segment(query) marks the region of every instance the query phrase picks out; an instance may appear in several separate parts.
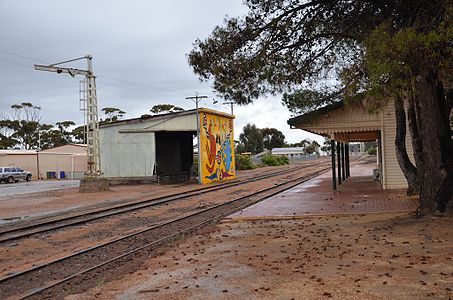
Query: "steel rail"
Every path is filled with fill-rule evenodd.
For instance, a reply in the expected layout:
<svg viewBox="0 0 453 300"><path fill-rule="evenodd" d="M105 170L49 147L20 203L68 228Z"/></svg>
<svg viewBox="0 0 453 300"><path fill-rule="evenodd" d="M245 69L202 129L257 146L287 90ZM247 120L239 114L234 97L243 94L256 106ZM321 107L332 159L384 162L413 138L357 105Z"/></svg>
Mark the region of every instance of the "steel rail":
<svg viewBox="0 0 453 300"><path fill-rule="evenodd" d="M34 267L0 279L0 286L11 284L7 282L22 276L29 274L33 272L38 272L46 268L54 265L93 251L137 236L151 231L160 228L181 222L208 212L239 202L269 191L276 190L269 194L267 194L260 198L249 202L228 211L225 211L196 225L193 225L168 236L158 239L139 247L95 265L59 280L55 281L49 285L39 288L32 288L28 294L22 296L18 299L25 299L39 294L47 290L62 284L76 277L135 253L142 250L171 239L186 232L193 231L193 228L198 228L203 225L218 219L233 212L273 196L318 176L331 169L328 167L310 174L296 178L268 187L247 195L236 198L227 202L221 203L185 216L167 221L119 238L77 252L47 263L40 265Z"/></svg>
<svg viewBox="0 0 453 300"><path fill-rule="evenodd" d="M328 164L328 162L321 162L317 164L306 166L301 166L268 174L257 176L243 180L237 180L212 186L199 188L185 192L173 194L135 202L122 204L79 214L34 223L29 225L13 228L0 232L0 243L8 242L33 235L67 227L85 223L103 218L125 213L145 208L159 205L211 192L240 185L290 173L310 167L320 166L324 164Z"/></svg>

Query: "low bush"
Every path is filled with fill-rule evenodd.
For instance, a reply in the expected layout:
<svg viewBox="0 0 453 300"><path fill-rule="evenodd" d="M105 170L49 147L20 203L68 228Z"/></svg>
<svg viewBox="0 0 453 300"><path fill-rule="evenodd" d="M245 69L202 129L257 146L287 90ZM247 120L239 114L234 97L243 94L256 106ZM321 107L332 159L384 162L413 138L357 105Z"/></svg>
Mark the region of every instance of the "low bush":
<svg viewBox="0 0 453 300"><path fill-rule="evenodd" d="M195 177L198 176L198 157L194 157L193 162L191 169L191 176Z"/></svg>
<svg viewBox="0 0 453 300"><path fill-rule="evenodd" d="M281 165L289 164L289 158L286 156L277 156L278 159Z"/></svg>
<svg viewBox="0 0 453 300"><path fill-rule="evenodd" d="M372 155L376 155L377 151L375 147L372 147L367 150L367 154Z"/></svg>
<svg viewBox="0 0 453 300"><path fill-rule="evenodd" d="M289 160L288 157L284 156L276 156L269 154L265 154L267 155L262 156L261 160L264 165L269 166L277 166L287 164L289 164Z"/></svg>
<svg viewBox="0 0 453 300"><path fill-rule="evenodd" d="M238 154L237 153L235 158L236 164L236 169L239 170L249 170L254 169L254 166L249 156L242 155Z"/></svg>

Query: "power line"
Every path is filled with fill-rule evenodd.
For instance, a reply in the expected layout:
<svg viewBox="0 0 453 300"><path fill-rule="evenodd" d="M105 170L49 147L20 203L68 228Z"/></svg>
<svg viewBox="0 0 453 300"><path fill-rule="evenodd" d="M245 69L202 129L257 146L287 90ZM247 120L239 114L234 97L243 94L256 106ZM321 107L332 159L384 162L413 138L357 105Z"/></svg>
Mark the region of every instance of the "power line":
<svg viewBox="0 0 453 300"><path fill-rule="evenodd" d="M139 86L155 90L161 90L159 91L169 92L183 96L187 95L185 93L167 89L144 83L135 82L121 79L108 76L100 74L97 74L97 77L115 81L120 82L126 83L132 85ZM10 55L18 57L24 59L35 62L42 62L48 65L48 63L43 61L43 60L23 55L19 54L9 51L0 49L0 52ZM141 91L146 93L150 93L150 91L140 90L135 89L127 87L115 85L110 83L102 82L104 84L120 88L132 90L137 91ZM0 58L0 60L14 64L22 66L31 67L31 66L26 65Z"/></svg>
<svg viewBox="0 0 453 300"><path fill-rule="evenodd" d="M172 90L166 89L155 86L150 85L136 82L129 81L115 78L106 76L104 75L97 75L97 77L111 80L125 83L133 85L140 86L153 89L169 92L176 93ZM177 93L182 95L186 95L185 94L178 92L175 92Z"/></svg>
<svg viewBox="0 0 453 300"><path fill-rule="evenodd" d="M6 62L12 64L13 64L24 67L32 69L32 66L31 65L27 65L12 61L1 58L0 59L1 61Z"/></svg>
<svg viewBox="0 0 453 300"><path fill-rule="evenodd" d="M102 85L107 85L118 88L129 90L131 90L138 93L139 94L144 94L154 96L151 98L149 98L149 100L154 101L158 101L163 103L166 102L173 102L176 97L169 96L165 96L165 98L158 96L160 97L156 97L156 93L154 93L150 91L142 90L134 88L121 86L113 84L98 80L97 83L104 84ZM169 99L164 99L168 97Z"/></svg>
<svg viewBox="0 0 453 300"><path fill-rule="evenodd" d="M0 52L14 56L29 60L33 62L35 62L48 63L41 60L34 58L22 55L15 53L9 51L3 50L0 49Z"/></svg>
<svg viewBox="0 0 453 300"><path fill-rule="evenodd" d="M151 95L156 96L156 93L148 90L139 89L131 87L122 86L114 84L100 80L98 80L97 83L99 83L103 85L106 85L118 88L135 91L135 92L139 92ZM169 93L171 93L170 91ZM178 94L180 94L179 92ZM176 95L175 97L177 97Z"/></svg>
<svg viewBox="0 0 453 300"><path fill-rule="evenodd" d="M135 88L122 86L106 82L101 80L97 80L97 83L101 83L101 84L110 86L119 88L124 89L140 92L146 93L151 95L155 95L155 93L150 92L152 91L143 90Z"/></svg>

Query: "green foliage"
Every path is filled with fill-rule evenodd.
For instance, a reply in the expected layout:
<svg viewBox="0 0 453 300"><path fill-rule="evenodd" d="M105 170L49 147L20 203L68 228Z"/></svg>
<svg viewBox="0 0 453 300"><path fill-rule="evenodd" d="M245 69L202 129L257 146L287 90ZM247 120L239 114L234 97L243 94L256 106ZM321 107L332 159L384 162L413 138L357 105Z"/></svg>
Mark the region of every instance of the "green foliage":
<svg viewBox="0 0 453 300"><path fill-rule="evenodd" d="M372 147L368 149L367 152L368 155L376 155L377 151L378 150L374 147Z"/></svg>
<svg viewBox="0 0 453 300"><path fill-rule="evenodd" d="M278 156L277 158L281 165L289 164L289 158L286 156Z"/></svg>
<svg viewBox="0 0 453 300"><path fill-rule="evenodd" d="M79 143L86 143L87 136L86 135L86 127L85 125L81 125L76 127L72 130L71 134L74 141L74 142Z"/></svg>
<svg viewBox="0 0 453 300"><path fill-rule="evenodd" d="M285 143L285 137L282 132L274 128L265 128L260 130L263 136L263 140L264 148L271 150L274 148L284 147Z"/></svg>
<svg viewBox="0 0 453 300"><path fill-rule="evenodd" d="M236 151L240 153L245 152L250 152L254 154L262 152L264 149L264 145L263 136L261 130L257 128L255 124L251 124L249 123L243 127L243 133L240 134L239 139L240 143L237 147Z"/></svg>
<svg viewBox="0 0 453 300"><path fill-rule="evenodd" d="M282 104L288 108L293 115L296 115L312 111L322 106L327 105L340 100L339 97L339 93L329 93L325 91L323 92L313 90L305 89L300 89L302 90L297 90L292 93L283 93Z"/></svg>
<svg viewBox="0 0 453 300"><path fill-rule="evenodd" d="M377 146L377 145L376 141L366 141L368 142L364 142L364 150L367 151L371 148L376 148Z"/></svg>
<svg viewBox="0 0 453 300"><path fill-rule="evenodd" d="M100 110L103 111L106 116L106 119L104 120L101 119L99 123L102 124L116 121L122 119L126 113L126 112L118 108L112 107L105 107Z"/></svg>
<svg viewBox="0 0 453 300"><path fill-rule="evenodd" d="M308 146L311 142L307 139L304 139L299 142L293 143L292 143L285 145L288 147L300 147L304 148Z"/></svg>
<svg viewBox="0 0 453 300"><path fill-rule="evenodd" d="M304 154L312 154L316 152L319 156L319 151L320 145L319 143L315 141L311 141L307 139L304 139L299 142L290 144L286 144L285 147L299 147L303 148Z"/></svg>
<svg viewBox="0 0 453 300"><path fill-rule="evenodd" d="M293 114L304 113L336 101L344 97L346 102L363 101L371 112L381 108L393 93L411 93L414 76L418 71L415 67L421 62L439 71L445 86L452 86L453 28L452 23L453 9L451 0L338 1L315 1L269 0L257 1L247 0L248 14L241 18L228 18L222 26L217 26L206 40L196 40L188 58L194 72L203 80L213 80L213 87L225 98L244 105L264 94L285 92L283 102Z"/></svg>
<svg viewBox="0 0 453 300"><path fill-rule="evenodd" d="M153 106L150 111L151 112L155 114L166 113L181 111L184 111L184 109L180 107L175 106L171 104L159 104Z"/></svg>
<svg viewBox="0 0 453 300"><path fill-rule="evenodd" d="M277 166L282 165L289 164L289 160L288 157L284 156L276 156L269 154L265 154L267 155L263 155L261 159L262 163L267 166Z"/></svg>
<svg viewBox="0 0 453 300"><path fill-rule="evenodd" d="M191 169L191 175L198 176L198 157L194 157L193 162Z"/></svg>
<svg viewBox="0 0 453 300"><path fill-rule="evenodd" d="M22 103L11 105L12 112L10 117L1 116L0 121L0 149L13 149L17 148L26 149L46 149L74 142L83 142L83 125L72 131L68 129L76 124L72 121L68 120L58 122L54 125L40 123L41 115L41 107L35 106L31 103L27 102Z"/></svg>
<svg viewBox="0 0 453 300"><path fill-rule="evenodd" d="M369 111L377 112L392 99L397 105L404 101L409 105L398 112L400 118L403 113L408 117L416 167L407 158L404 148L397 159L407 180L420 186L420 206L419 215L436 209L445 210L447 202L452 199L453 171L447 167L453 165L450 121L453 99L453 0L330 1L256 0L244 0L250 11L243 18L227 18L222 26L217 26L205 41L197 40L188 58L194 72L203 80L213 82L214 89L223 97L241 104L247 104L266 94L288 93L284 96L284 102L293 113L305 112L322 106L339 97L346 103L358 102ZM397 133L406 126L405 122L397 122ZM403 142L398 134L396 144Z"/></svg>
<svg viewBox="0 0 453 300"><path fill-rule="evenodd" d="M235 155L236 169L239 170L250 170L255 168L249 156L238 154Z"/></svg>
<svg viewBox="0 0 453 300"><path fill-rule="evenodd" d="M320 149L330 155L332 150L331 144L331 140L329 138L325 138L323 144Z"/></svg>
<svg viewBox="0 0 453 300"><path fill-rule="evenodd" d="M2 147L9 148L20 147L26 149L31 149L36 146L38 138L37 131L39 127L39 122L41 118L41 107L35 106L28 102L22 102L24 103L11 105L12 112L10 118L3 117L0 123L0 144Z"/></svg>

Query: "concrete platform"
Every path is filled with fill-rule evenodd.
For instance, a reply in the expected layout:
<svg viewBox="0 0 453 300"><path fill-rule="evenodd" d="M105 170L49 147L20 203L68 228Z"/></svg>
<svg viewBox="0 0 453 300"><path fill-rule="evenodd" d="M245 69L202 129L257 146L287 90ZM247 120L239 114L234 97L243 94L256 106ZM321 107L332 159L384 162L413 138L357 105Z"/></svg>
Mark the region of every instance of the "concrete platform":
<svg viewBox="0 0 453 300"><path fill-rule="evenodd" d="M415 211L418 206L418 199L406 197L405 190L383 190L379 182L372 179L372 171L375 165L371 164L351 168L351 177L346 180L335 192L332 191L331 176L331 172L325 173L315 178L284 192L227 217L231 219L245 218L250 219L283 218L295 218L310 215L341 214L356 214L390 212L406 212Z"/></svg>

